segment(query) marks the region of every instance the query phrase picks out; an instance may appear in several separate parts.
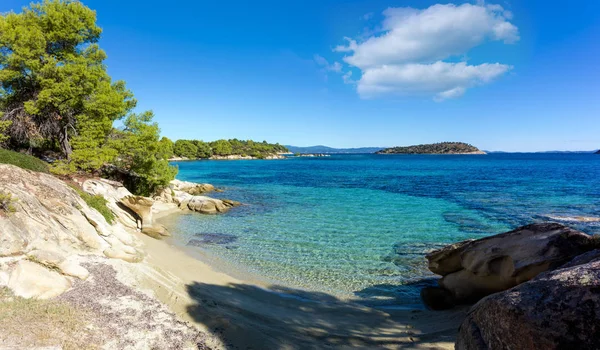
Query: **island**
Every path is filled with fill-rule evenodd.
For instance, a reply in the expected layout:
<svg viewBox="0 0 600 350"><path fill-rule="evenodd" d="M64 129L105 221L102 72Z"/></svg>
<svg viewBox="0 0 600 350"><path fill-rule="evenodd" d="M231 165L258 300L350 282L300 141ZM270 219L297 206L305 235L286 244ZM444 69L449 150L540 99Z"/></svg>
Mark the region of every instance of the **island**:
<svg viewBox="0 0 600 350"><path fill-rule="evenodd" d="M440 142L442 143L425 144L402 147L397 147L387 148L374 153L378 154L486 154L486 152L482 151L475 147L469 144L461 142Z"/></svg>
<svg viewBox="0 0 600 350"><path fill-rule="evenodd" d="M599 150L594 153L596 154L600 154L600 150Z"/></svg>

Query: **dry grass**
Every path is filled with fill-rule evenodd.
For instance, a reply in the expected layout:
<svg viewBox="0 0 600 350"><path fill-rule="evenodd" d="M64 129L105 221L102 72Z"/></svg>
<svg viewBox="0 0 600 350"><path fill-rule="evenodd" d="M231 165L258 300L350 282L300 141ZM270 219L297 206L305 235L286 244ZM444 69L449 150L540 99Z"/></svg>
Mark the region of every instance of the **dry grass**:
<svg viewBox="0 0 600 350"><path fill-rule="evenodd" d="M54 300L37 300L14 297L7 288L0 288L0 344L20 348L26 348L46 346L61 346L64 350L77 349L98 349L92 340L94 336L89 326L89 318L85 311L78 310L63 302Z"/></svg>

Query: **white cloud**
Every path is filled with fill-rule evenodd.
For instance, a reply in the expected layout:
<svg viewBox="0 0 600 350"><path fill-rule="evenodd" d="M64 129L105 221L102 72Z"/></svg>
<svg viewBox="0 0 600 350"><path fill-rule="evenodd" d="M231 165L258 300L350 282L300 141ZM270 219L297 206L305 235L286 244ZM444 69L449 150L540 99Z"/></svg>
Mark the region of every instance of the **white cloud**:
<svg viewBox="0 0 600 350"><path fill-rule="evenodd" d="M513 67L497 63L492 64L468 65L464 62L456 63L450 63L439 61L432 64L420 64L386 65L365 70L357 85L357 91L362 97L369 98L385 95L433 96L437 100L443 100L449 98L455 98L463 95L467 88L487 83L502 75Z"/></svg>
<svg viewBox="0 0 600 350"><path fill-rule="evenodd" d="M383 13L384 17L380 30L363 39L343 38L348 43L334 47L333 51L349 53L342 59L348 64L362 70L362 76L357 83L357 91L361 96L370 98L385 94L421 95L426 94L433 95L436 100L459 97L470 87L486 83L510 70L510 66L498 63L490 64L472 65L442 61L447 59L465 57L469 50L488 41L500 41L506 44L513 43L519 40L519 30L510 21L512 14L498 5L479 4L447 5L437 4L425 9L403 8L388 8Z"/></svg>

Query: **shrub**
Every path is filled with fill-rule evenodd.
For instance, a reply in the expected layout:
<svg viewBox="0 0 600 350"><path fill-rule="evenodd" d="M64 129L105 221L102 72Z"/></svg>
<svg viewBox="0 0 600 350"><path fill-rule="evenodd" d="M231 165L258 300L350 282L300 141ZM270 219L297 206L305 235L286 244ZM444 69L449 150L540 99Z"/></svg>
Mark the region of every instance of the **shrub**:
<svg viewBox="0 0 600 350"><path fill-rule="evenodd" d="M74 186L72 187L86 203L90 207L97 210L106 220L111 225L114 221L115 217L113 213L107 206L107 200L103 196L99 195L93 195L89 194Z"/></svg>
<svg viewBox="0 0 600 350"><path fill-rule="evenodd" d="M0 149L0 163L10 164L26 169L38 172L48 173L48 165L43 161L35 157L17 152L4 149Z"/></svg>
<svg viewBox="0 0 600 350"><path fill-rule="evenodd" d="M16 199L12 197L12 194L4 191L0 191L0 210L5 212L7 213L11 213L16 211L16 208L12 205L16 200Z"/></svg>

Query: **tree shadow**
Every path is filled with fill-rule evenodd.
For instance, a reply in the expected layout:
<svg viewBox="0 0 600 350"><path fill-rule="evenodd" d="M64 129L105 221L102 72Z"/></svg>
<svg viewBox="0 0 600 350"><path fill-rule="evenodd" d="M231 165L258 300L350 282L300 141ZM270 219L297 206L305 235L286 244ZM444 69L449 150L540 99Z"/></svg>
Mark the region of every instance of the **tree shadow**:
<svg viewBox="0 0 600 350"><path fill-rule="evenodd" d="M316 349L337 348L399 348L432 349L440 348L439 343L444 342L446 346L451 346L455 339L456 332L466 313L465 309L440 312L433 312L425 310L382 310L339 299L324 293L306 291L278 286L273 286L268 290L256 286L243 284L215 285L196 282L185 286L194 303L187 307L187 312L195 321L204 325L211 333L222 341L227 349Z"/></svg>

